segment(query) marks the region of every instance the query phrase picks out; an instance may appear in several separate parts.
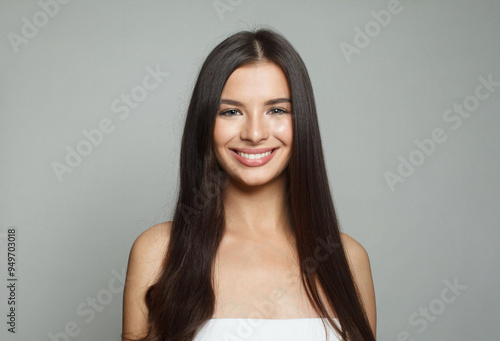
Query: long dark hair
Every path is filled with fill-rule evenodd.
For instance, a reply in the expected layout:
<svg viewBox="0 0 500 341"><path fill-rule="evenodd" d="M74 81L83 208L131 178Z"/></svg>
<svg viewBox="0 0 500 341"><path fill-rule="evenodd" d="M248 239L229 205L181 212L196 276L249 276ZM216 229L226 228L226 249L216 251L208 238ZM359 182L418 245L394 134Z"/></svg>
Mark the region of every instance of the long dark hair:
<svg viewBox="0 0 500 341"><path fill-rule="evenodd" d="M291 156L287 170L287 199L300 265L301 280L309 300L320 317L326 318L344 340L375 340L357 291L341 241L340 232L327 177L311 81L302 59L289 42L282 35L267 29L261 29L254 31L243 31L230 36L214 48L203 64L194 88L187 113L181 146L179 192L170 235L169 247L166 253L159 279L146 292L145 299L148 310L149 331L147 337L140 340L176 340L191 341L204 323L212 317L215 309L215 296L213 288L213 271L216 252L224 232L225 224L223 201L224 188L229 180L226 172L218 166L213 147L213 130L223 88L231 73L240 66L263 61L271 62L281 67L286 76L291 94L293 125L293 143ZM318 281L325 294L329 305L336 314L341 327L339 329L322 302L317 287ZM318 257L318 248L321 242L330 244L328 257Z"/></svg>

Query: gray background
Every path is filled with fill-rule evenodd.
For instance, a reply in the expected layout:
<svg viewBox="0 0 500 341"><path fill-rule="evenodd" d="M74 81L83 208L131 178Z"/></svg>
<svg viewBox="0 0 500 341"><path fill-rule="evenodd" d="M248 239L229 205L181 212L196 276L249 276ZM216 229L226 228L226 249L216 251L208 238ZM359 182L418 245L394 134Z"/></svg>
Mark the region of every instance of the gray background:
<svg viewBox="0 0 500 341"><path fill-rule="evenodd" d="M500 82L500 1L401 1L398 12L379 32L372 11L386 10L392 1L254 1L220 0L228 10L219 16L213 1L74 1L59 5L58 12L44 18L42 6L36 1L2 1L0 8L0 156L0 295L0 339L5 340L49 340L50 332L61 340L118 340L121 329L122 287L120 280L133 240L148 227L171 219L178 177L179 147L184 115L198 69L208 52L228 34L266 24L282 32L303 56L313 83L331 187L343 231L357 239L369 252L376 292L379 340L491 340L500 338L499 287L499 168L500 88L478 104L478 108L456 129L442 118L444 113L474 94L480 75ZM74 149L86 139L81 130L97 129L102 119L110 119L115 128L60 182L51 165L56 161L64 165L68 146ZM9 227L17 228L17 334L7 333L6 233ZM141 85L147 67L156 68L169 73L124 120L111 109L112 102ZM392 190L384 173L397 173L401 158L418 157L416 140L429 139L438 127L448 137ZM22 37L23 18L44 25L16 51L9 39L10 32ZM355 45L356 28L372 30L369 44L347 58L342 52L342 43ZM441 297L447 281L461 285L455 294L448 290L445 303ZM79 335L62 337L66 326Z"/></svg>

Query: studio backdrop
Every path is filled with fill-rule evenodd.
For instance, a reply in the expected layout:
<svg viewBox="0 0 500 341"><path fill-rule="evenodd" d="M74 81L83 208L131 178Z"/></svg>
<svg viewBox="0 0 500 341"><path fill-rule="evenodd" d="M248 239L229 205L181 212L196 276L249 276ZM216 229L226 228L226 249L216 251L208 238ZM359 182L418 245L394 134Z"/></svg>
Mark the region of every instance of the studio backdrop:
<svg viewBox="0 0 500 341"><path fill-rule="evenodd" d="M187 105L199 68L210 50L227 36L240 30L270 27L282 33L298 51L307 66L313 85L331 190L342 230L364 245L370 257L377 303L377 332L378 340L496 340L500 338L499 252L500 240L500 115L500 2L459 0L273 1L255 0L141 1L9 0L0 2L0 235L0 340L66 341L120 340L124 281L129 251L136 237L151 226L171 219L178 189L180 142Z"/></svg>

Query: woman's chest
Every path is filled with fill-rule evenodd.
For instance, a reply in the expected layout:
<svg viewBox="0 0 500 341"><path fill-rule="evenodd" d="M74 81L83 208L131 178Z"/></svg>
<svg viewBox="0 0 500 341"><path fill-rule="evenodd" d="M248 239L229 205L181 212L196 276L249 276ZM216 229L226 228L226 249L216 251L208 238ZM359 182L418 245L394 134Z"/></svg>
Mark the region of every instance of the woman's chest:
<svg viewBox="0 0 500 341"><path fill-rule="evenodd" d="M285 244L275 243L255 245L251 244L227 245L222 244L218 251L216 258L214 270L214 290L216 299L215 310L213 318L254 318L277 319L308 318L317 316L307 297L306 292L300 280L300 275L298 258L292 249Z"/></svg>

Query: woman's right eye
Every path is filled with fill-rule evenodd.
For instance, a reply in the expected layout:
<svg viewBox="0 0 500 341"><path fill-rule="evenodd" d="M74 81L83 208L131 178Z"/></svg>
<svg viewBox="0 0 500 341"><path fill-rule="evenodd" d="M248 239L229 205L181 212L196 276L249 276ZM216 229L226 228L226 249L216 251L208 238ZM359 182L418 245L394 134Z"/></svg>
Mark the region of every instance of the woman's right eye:
<svg viewBox="0 0 500 341"><path fill-rule="evenodd" d="M218 115L229 116L233 116L238 113L238 110L234 109L231 109L223 111Z"/></svg>

